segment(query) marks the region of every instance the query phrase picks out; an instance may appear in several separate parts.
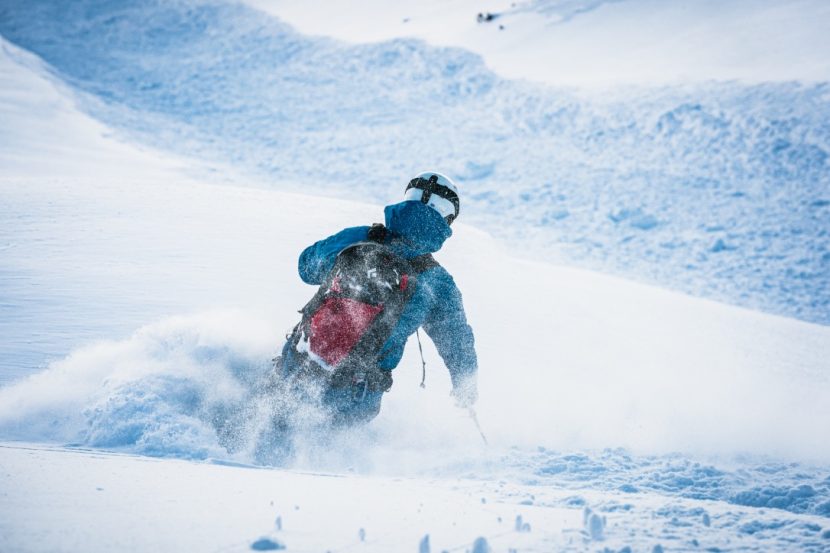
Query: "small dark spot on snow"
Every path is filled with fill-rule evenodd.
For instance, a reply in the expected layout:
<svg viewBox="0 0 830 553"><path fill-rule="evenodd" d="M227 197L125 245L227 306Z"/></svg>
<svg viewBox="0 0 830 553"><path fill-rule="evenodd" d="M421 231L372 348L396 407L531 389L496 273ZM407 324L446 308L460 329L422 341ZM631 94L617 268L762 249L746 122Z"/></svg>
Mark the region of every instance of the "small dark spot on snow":
<svg viewBox="0 0 830 553"><path fill-rule="evenodd" d="M473 544L472 553L490 553L493 551L489 545L488 541L483 537L478 537Z"/></svg>
<svg viewBox="0 0 830 553"><path fill-rule="evenodd" d="M718 253L718 252L734 250L735 248L726 244L722 239L718 239L714 245L709 249L713 253Z"/></svg>
<svg viewBox="0 0 830 553"><path fill-rule="evenodd" d="M275 540L268 538L263 537L256 541L251 544L250 549L257 551L263 551L284 550L285 546L281 543Z"/></svg>

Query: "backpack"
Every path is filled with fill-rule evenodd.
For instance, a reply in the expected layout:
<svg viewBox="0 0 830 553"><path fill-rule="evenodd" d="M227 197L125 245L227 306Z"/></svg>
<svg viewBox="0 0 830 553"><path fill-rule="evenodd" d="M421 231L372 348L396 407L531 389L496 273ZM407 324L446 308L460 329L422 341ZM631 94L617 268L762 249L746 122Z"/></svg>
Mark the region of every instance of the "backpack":
<svg viewBox="0 0 830 553"><path fill-rule="evenodd" d="M302 319L289 338L305 369L326 380L328 385L333 387L362 386L362 391L386 391L392 386L390 371L378 369L377 364L380 350L391 335L415 289L419 273L439 265L429 253L409 260L395 254L385 242L396 237L382 225L376 224L369 229L367 240L346 247L337 255L333 267L314 295L301 311Z"/></svg>

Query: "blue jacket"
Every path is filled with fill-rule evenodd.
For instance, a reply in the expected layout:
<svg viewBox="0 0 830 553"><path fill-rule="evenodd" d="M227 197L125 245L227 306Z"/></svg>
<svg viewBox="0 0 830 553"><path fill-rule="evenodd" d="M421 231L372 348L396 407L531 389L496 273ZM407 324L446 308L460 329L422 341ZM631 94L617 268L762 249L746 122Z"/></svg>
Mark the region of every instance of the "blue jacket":
<svg viewBox="0 0 830 553"><path fill-rule="evenodd" d="M426 270L417 277L415 290L396 327L380 351L379 368L387 370L395 369L401 359L406 341L421 326L432 340L445 363L454 385L458 384L463 378L476 372L477 366L473 332L467 321L460 292L450 274L441 265ZM385 207L385 225L396 238L388 242L391 248L405 259L438 251L453 231L437 211L418 201L405 201ZM352 244L366 240L369 226L347 228L306 248L300 256L298 270L303 282L314 285L320 285L332 268L339 252Z"/></svg>

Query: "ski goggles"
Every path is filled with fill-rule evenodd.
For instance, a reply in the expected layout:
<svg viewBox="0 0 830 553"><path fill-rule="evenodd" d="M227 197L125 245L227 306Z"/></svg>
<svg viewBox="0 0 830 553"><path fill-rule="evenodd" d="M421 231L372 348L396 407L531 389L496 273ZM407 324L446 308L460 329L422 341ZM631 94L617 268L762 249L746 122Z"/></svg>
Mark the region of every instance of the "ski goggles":
<svg viewBox="0 0 830 553"><path fill-rule="evenodd" d="M447 223L451 224L458 215L460 211L460 202L457 193L451 189L438 183L436 177L432 176L430 179L416 178L410 181L406 189L404 199L409 200L419 201L438 211L441 216L446 219Z"/></svg>

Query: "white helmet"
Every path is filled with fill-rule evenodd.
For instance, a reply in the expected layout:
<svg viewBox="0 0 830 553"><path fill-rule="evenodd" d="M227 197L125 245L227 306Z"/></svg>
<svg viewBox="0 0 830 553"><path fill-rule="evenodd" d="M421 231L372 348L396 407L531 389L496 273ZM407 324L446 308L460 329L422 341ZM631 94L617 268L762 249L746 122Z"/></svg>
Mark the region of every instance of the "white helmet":
<svg viewBox="0 0 830 553"><path fill-rule="evenodd" d="M442 174L434 172L422 172L408 183L405 193L405 200L419 201L435 209L450 224L456 219L460 211L460 203L457 187L450 178Z"/></svg>

